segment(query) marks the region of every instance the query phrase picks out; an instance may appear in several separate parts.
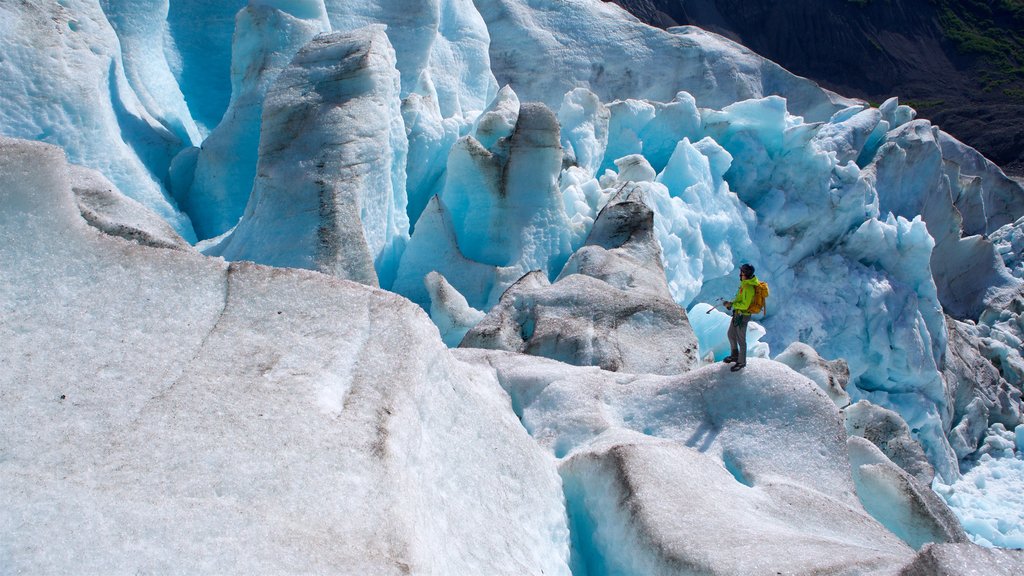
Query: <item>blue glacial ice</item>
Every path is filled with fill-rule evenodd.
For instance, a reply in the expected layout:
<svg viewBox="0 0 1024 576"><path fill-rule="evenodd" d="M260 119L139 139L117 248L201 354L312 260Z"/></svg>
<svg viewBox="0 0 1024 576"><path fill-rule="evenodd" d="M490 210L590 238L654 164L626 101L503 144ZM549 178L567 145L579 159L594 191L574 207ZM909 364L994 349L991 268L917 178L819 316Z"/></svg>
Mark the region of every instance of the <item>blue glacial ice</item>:
<svg viewBox="0 0 1024 576"><path fill-rule="evenodd" d="M693 27L658 31L597 0L252 0L248 2L64 0L0 5L0 224L0 269L14 271L1 299L4 376L0 376L4 415L20 423L1 463L0 478L24 490L4 519L24 527L46 501L67 503L69 515L43 518L18 540L65 538L71 518L71 551L105 550L87 570L167 569L165 540L192 551L197 544L181 522L196 497L228 515L232 533L224 553L205 558L217 569L242 556L251 571L273 571L282 557L311 572L338 565L365 572L551 573L697 569L746 573L763 564L801 572L855 565L862 572L894 573L913 562L1009 562L965 550L950 508L975 543L1020 548L1023 519L1002 505L1020 493L1024 366L1024 190L990 162L893 98L876 107L828 92L724 38ZM711 306L731 297L744 261L772 286L767 311L749 324L751 366L740 376L722 373L727 315ZM0 556L29 571L61 571L60 560L0 548ZM127 526L145 545L136 560L113 535ZM738 525L751 517L760 539L752 556L734 552L751 532ZM67 431L67 446L32 435L37 423ZM165 488L166 471L175 496L149 512L139 504ZM215 513L195 520L199 534L220 533ZM58 461L77 478L70 493L52 470ZM270 438L263 423L268 416L285 436ZM106 433L116 430L120 449L107 451ZM178 440L198 447L196 461L180 450ZM243 511L232 504L248 498L264 507ZM257 555L246 553L257 542L275 543ZM295 528L313 518L316 537ZM91 379L52 367L75 365Z"/></svg>

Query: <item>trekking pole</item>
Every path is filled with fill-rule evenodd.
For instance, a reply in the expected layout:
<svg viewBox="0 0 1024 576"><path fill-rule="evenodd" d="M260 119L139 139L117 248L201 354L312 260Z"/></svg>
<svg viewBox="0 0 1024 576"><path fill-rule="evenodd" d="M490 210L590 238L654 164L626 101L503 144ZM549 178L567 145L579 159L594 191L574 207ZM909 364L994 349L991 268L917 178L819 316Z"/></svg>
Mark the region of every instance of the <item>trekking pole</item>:
<svg viewBox="0 0 1024 576"><path fill-rule="evenodd" d="M705 312L705 314L710 314L711 312L712 311L717 309L716 305L712 304L710 309ZM720 297L716 299L716 303L721 303L725 302L723 298Z"/></svg>

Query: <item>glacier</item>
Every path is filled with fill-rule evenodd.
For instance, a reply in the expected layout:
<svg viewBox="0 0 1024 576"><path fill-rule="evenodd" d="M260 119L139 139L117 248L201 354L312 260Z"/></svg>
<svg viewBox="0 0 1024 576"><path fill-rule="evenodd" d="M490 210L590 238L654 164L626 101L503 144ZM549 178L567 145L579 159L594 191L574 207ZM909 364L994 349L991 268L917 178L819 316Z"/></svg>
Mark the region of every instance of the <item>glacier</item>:
<svg viewBox="0 0 1024 576"><path fill-rule="evenodd" d="M1021 573L1024 569L1024 401L1024 189L990 162L894 98L876 106L829 92L728 40L692 26L659 31L598 0L240 0L227 2L62 0L0 4L0 271L0 415L1 573L160 573L841 574ZM772 287L767 310L749 323L750 366L736 375L717 362L728 353L721 299L732 299L738 265L749 261Z"/></svg>

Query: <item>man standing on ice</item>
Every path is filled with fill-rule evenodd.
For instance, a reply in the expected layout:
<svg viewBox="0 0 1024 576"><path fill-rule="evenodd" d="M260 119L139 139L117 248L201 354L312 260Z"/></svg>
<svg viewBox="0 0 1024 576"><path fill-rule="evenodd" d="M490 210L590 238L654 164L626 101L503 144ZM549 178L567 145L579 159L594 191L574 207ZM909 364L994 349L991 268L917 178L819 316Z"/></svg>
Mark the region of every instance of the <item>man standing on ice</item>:
<svg viewBox="0 0 1024 576"><path fill-rule="evenodd" d="M732 310L732 317L727 334L730 345L731 354L722 360L724 362L733 364L731 371L737 371L746 366L746 342L747 326L751 317L749 308L754 299L755 287L760 283L754 274L755 270L752 265L746 263L740 266L740 284L734 300L724 302L725 307Z"/></svg>

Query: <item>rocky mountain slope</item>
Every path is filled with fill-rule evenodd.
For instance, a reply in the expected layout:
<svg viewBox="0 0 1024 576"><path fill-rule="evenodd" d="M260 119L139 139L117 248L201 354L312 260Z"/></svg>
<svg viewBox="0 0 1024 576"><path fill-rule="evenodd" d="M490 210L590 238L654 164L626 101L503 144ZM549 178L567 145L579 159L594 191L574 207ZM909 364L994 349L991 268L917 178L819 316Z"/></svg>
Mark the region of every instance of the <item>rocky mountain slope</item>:
<svg viewBox="0 0 1024 576"><path fill-rule="evenodd" d="M657 26L695 25L732 38L788 69L845 95L863 98L877 104L894 95L917 110L919 114L975 148L1016 177L1024 176L1024 0L793 0L785 3L762 0L613 0L645 22Z"/></svg>

